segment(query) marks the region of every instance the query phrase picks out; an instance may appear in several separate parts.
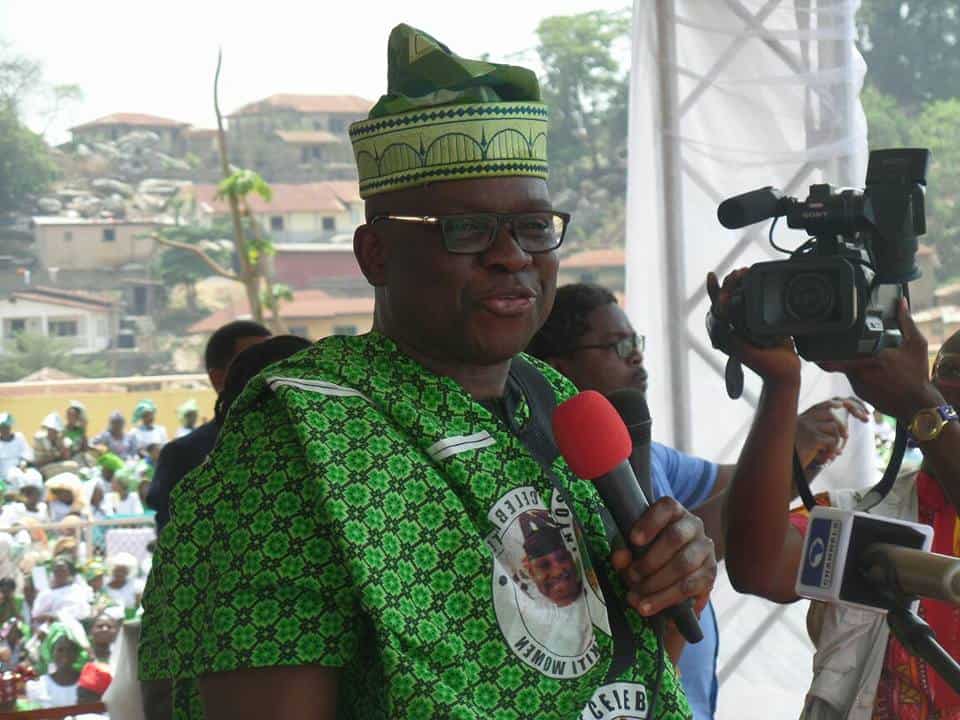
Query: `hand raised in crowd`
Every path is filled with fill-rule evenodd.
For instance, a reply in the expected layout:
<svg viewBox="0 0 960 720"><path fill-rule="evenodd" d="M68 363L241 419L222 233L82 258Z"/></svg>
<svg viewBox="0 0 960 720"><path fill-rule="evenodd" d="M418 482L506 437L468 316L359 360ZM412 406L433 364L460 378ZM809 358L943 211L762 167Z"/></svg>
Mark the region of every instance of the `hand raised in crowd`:
<svg viewBox="0 0 960 720"><path fill-rule="evenodd" d="M898 310L898 318L903 340L899 347L885 349L875 355L846 361L827 361L819 363L823 369L830 372L843 372L848 378L857 395L873 405L884 414L908 421L918 409L943 404L943 398L930 381L927 342L914 323L905 300L901 299Z"/></svg>
<svg viewBox="0 0 960 720"><path fill-rule="evenodd" d="M695 598L697 613L704 608L716 577L717 567L713 541L705 535L702 521L673 498L665 497L657 501L634 525L629 540L633 549L622 548L613 553L612 564L621 576L628 589L627 601L640 615L651 616L688 598Z"/></svg>
<svg viewBox="0 0 960 720"><path fill-rule="evenodd" d="M774 383L785 382L800 384L800 361L791 338L786 337L771 347L755 346L732 332L729 341L729 353L756 373L766 382ZM734 295L742 287L743 279L750 270L747 268L740 268L727 275L721 285L713 272L708 273L706 285L712 304L711 311L717 320L728 321L730 305Z"/></svg>
<svg viewBox="0 0 960 720"><path fill-rule="evenodd" d="M871 419L868 410L859 399L852 397L836 398L815 404L798 416L796 436L796 449L803 468L815 461L821 465L831 462L840 455L849 436L848 426L840 411L844 411L863 423Z"/></svg>

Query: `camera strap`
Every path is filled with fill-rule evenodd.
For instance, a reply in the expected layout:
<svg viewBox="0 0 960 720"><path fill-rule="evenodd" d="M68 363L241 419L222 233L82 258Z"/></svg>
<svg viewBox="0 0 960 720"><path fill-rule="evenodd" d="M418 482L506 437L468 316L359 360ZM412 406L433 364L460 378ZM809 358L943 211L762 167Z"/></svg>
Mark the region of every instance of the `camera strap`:
<svg viewBox="0 0 960 720"><path fill-rule="evenodd" d="M907 431L905 426L898 422L894 444L888 464L880 481L864 494L863 498L853 510L866 513L877 505L885 498L892 488L899 474L907 443ZM799 495L807 510L812 510L817 504L796 450L793 452L793 479Z"/></svg>

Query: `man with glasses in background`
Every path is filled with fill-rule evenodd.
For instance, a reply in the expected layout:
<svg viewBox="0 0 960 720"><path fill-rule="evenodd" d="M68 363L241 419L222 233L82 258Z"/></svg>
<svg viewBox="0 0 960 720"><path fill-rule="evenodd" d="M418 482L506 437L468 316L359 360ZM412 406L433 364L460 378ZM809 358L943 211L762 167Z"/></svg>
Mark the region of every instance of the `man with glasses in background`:
<svg viewBox="0 0 960 720"><path fill-rule="evenodd" d="M642 363L646 338L636 333L613 293L602 287L589 284L570 284L558 288L552 312L526 351L553 366L572 381L581 390L595 390L606 395L626 387L646 392L648 377ZM651 446L650 469L653 498L672 497L701 518L707 535L713 539L718 560L723 557L724 547L721 515L726 493L735 465L717 465L654 442ZM713 606L708 603L699 617L705 640L685 647L678 663L682 683L697 720L709 720L715 716L717 697L716 661L718 645L718 634ZM816 404L799 417L796 443L798 454L805 467L828 462L840 455L847 433L846 425L831 411L843 407L860 420L868 420L865 408L854 398Z"/></svg>

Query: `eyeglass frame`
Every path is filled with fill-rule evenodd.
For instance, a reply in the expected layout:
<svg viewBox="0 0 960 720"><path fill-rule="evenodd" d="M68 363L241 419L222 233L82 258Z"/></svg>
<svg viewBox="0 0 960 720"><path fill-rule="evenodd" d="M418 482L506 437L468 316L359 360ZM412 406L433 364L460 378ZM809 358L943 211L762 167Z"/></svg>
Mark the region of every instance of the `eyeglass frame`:
<svg viewBox="0 0 960 720"><path fill-rule="evenodd" d="M620 359L625 360L629 358L636 353L643 354L645 351L646 337L642 334L634 333L630 336L627 336L613 342L601 344L582 345L572 348L570 352L585 349L609 349L613 348ZM633 348L628 354L622 355L618 347L623 343L632 340Z"/></svg>
<svg viewBox="0 0 960 720"><path fill-rule="evenodd" d="M513 213L464 213L435 216L412 216L385 214L372 217L368 224L372 225L381 220L390 220L400 222L439 226L441 233L441 239L445 250L451 254L466 255L477 255L487 252L493 245L500 228L509 223L510 235L524 253L531 254L543 254L557 250L562 244L571 219L571 214L551 209L551 210L530 211ZM496 223L489 237L487 245L483 249L469 252L453 250L449 248L443 229L442 223L446 220L472 217L494 218ZM550 248L542 250L529 250L523 247L512 222L514 218L537 214L548 214L559 217L563 222L563 227L556 245Z"/></svg>
<svg viewBox="0 0 960 720"><path fill-rule="evenodd" d="M960 353L948 352L941 352L935 360L931 375L933 380L938 380L945 381L949 383L960 384L960 373L957 373L958 377L942 377L940 374L940 369L944 359L948 357L952 359L956 358L960 358Z"/></svg>

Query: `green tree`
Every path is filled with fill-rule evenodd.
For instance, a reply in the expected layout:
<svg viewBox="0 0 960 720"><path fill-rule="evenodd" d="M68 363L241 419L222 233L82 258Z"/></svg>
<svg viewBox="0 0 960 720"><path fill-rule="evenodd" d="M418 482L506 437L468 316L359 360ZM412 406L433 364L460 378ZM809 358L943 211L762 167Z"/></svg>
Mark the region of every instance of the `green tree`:
<svg viewBox="0 0 960 720"><path fill-rule="evenodd" d="M577 211L577 220L571 227L571 240L582 243L609 244L609 236L596 230L607 223L611 215L616 215L625 198L628 90L627 74L616 59L615 48L629 36L629 16L627 12L594 11L570 16L554 16L543 19L537 29L537 51L544 69L542 92L551 112L550 123L551 187L559 204Z"/></svg>
<svg viewBox="0 0 960 720"><path fill-rule="evenodd" d="M22 124L12 106L0 105L0 214L8 213L23 208L31 195L43 192L56 175L56 170L47 148L41 137Z"/></svg>
<svg viewBox="0 0 960 720"><path fill-rule="evenodd" d="M186 299L186 309L192 314L198 313L200 309L197 297L196 284L201 280L218 274L213 267L202 257L195 252L185 250L181 247L173 247L167 246L157 257L154 264L155 271L164 284L169 287L183 285ZM219 222L212 227L205 227L194 225L179 225L163 228L158 231L158 238L167 241L191 246L201 250L222 267L230 267L232 254L232 243L229 239L230 228Z"/></svg>
<svg viewBox="0 0 960 720"><path fill-rule="evenodd" d="M871 84L866 84L862 91L860 97L868 125L868 137L870 149L892 148L909 146L912 141L913 121L892 96L885 94Z"/></svg>
<svg viewBox="0 0 960 720"><path fill-rule="evenodd" d="M913 0L905 3L892 0L865 0L857 17L859 45L868 67L868 78L880 91L917 110L924 101L960 96L960 11L955 0Z"/></svg>
<svg viewBox="0 0 960 720"><path fill-rule="evenodd" d="M940 275L943 279L960 277L960 99L938 100L927 104L915 120L911 132L912 146L931 148L933 159L928 178L928 190L926 202L927 228L925 242L936 246L941 263Z"/></svg>
<svg viewBox="0 0 960 720"><path fill-rule="evenodd" d="M0 214L23 209L30 196L43 192L56 175L56 167L41 136L27 128L23 119L26 106L31 106L49 122L67 103L77 100L81 94L79 88L73 85L50 86L44 83L41 64L32 59L16 53L6 44L0 41Z"/></svg>
<svg viewBox="0 0 960 720"><path fill-rule="evenodd" d="M36 334L20 333L16 337L13 347L5 347L0 359L0 382L13 382L44 368L53 368L76 375L87 377L104 376L107 372L107 367L99 361L72 354L68 343L54 338Z"/></svg>

